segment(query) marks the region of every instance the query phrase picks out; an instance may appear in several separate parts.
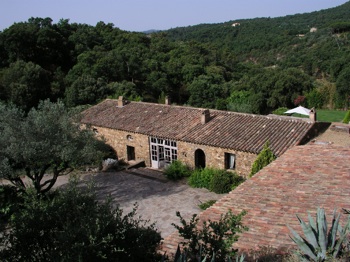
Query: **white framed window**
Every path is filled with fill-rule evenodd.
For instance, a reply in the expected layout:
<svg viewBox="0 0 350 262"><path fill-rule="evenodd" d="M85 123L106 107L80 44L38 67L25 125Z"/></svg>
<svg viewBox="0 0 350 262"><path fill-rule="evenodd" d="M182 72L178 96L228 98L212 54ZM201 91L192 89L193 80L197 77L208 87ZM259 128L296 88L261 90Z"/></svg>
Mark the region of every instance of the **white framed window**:
<svg viewBox="0 0 350 262"><path fill-rule="evenodd" d="M152 160L154 161L158 161L158 155L157 146L155 145L151 145L151 152Z"/></svg>
<svg viewBox="0 0 350 262"><path fill-rule="evenodd" d="M171 149L171 155L172 161L173 161L177 160L177 149Z"/></svg>
<svg viewBox="0 0 350 262"><path fill-rule="evenodd" d="M177 142L172 140L164 139L153 137L151 137L150 140L151 151L151 155L152 161L163 161L163 159L166 163L170 163L177 159Z"/></svg>
<svg viewBox="0 0 350 262"><path fill-rule="evenodd" d="M171 150L171 149L166 147L165 150L165 161L170 163L172 159L171 156L171 152L170 154Z"/></svg>

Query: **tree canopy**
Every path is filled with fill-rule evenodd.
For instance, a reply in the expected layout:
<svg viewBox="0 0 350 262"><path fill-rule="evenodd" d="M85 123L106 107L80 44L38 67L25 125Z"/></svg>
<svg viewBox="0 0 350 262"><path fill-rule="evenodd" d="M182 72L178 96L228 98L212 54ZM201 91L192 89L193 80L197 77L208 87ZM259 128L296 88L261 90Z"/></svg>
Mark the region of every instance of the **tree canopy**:
<svg viewBox="0 0 350 262"><path fill-rule="evenodd" d="M30 180L38 193L45 193L50 190L55 183L59 175L65 174L72 169L86 165L97 164L108 151L108 146L101 140L95 138L94 134L90 130L81 128L78 121L73 116L66 108L62 102L53 103L47 100L40 102L38 109L32 108L26 116L18 107L1 105L0 103L0 122L2 123L0 127L0 177L8 180L21 189L26 188L26 183L23 175Z"/></svg>
<svg viewBox="0 0 350 262"><path fill-rule="evenodd" d="M346 3L338 7L311 13L274 18L264 18L246 19L215 24L204 24L179 28L148 34L120 30L110 23L99 22L94 26L84 24L70 23L68 19L61 19L57 24L53 23L51 18L31 18L27 21L14 24L0 33L0 100L14 103L27 112L43 98L50 98L53 102L60 98L70 107L97 103L103 99L120 95L133 99L157 103L159 96L168 95L177 104L233 110L237 109L262 114L270 113L279 107L291 107L296 96L304 96L315 104L315 89L324 99L317 99L317 106L342 108L347 106L345 97L350 89L345 85L350 51L349 39L350 3ZM337 88L326 94L318 85L318 80L327 81L329 85L336 84ZM245 92L249 106L240 106L241 101L233 101L239 91ZM238 26L231 25L239 22Z"/></svg>

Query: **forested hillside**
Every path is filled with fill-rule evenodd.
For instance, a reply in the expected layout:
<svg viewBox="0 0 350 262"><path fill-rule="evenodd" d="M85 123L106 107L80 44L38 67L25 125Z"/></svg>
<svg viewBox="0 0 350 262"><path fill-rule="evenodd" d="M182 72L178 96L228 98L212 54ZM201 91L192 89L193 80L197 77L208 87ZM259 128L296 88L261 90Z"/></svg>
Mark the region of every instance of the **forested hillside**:
<svg viewBox="0 0 350 262"><path fill-rule="evenodd" d="M128 99L156 102L162 102L165 95L169 95L174 103L194 106L263 114L269 113L280 107L293 107L299 103L309 107L324 108L344 108L349 105L350 87L350 2L338 7L306 14L300 14L276 18L261 18L232 21L220 24L204 24L149 34L123 31L101 21L94 26L84 24L70 23L68 19L62 19L56 24L49 18L31 18L26 22L15 23L0 33L0 100L20 106L23 110L27 111L42 99L49 98L53 101L61 99L70 107L97 103L107 97L117 97L122 95Z"/></svg>

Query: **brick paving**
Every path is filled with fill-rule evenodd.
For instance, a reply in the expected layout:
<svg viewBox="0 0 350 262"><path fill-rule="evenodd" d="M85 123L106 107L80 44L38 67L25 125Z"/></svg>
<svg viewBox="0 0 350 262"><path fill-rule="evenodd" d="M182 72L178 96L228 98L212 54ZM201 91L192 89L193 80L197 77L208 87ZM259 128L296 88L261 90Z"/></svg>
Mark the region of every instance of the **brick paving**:
<svg viewBox="0 0 350 262"><path fill-rule="evenodd" d="M125 214L131 211L136 202L138 206L137 215L145 219L156 223L156 227L161 233L162 237L166 237L177 230L172 225L172 223L179 224L179 220L176 216L176 211L180 211L181 215L187 220L191 218L193 214L199 214L201 211L198 205L209 200L215 200L220 199L223 195L216 194L205 189L197 189L189 187L184 179L176 182L166 179L162 173L158 171L146 168L140 168L123 171L99 173L85 176L84 181L93 180L97 188L98 199L103 200L110 196L115 204L120 206L123 210Z"/></svg>
<svg viewBox="0 0 350 262"><path fill-rule="evenodd" d="M244 224L249 227L249 231L242 234L234 246L242 251L257 249L261 246L269 246L282 252L295 247L289 236L288 224L297 231L301 229L294 214L299 214L305 221L309 210L314 217L318 206L325 208L328 219L335 208L338 212L343 208L350 209L350 147L345 147L334 145L306 145L292 148L268 166L225 196L210 208L201 213L199 218L203 221L208 219L216 220L230 209L235 213L245 210L249 213L243 219ZM176 232L165 239L163 248L169 254L173 253L177 245L181 240ZM343 223L346 216L342 215Z"/></svg>
<svg viewBox="0 0 350 262"><path fill-rule="evenodd" d="M216 194L204 188L200 189L188 187L186 180L176 181L176 182L168 180L161 172L153 169L145 168L132 169L115 172L84 173L79 175L81 186L92 181L96 189L98 200L105 200L110 196L114 204L120 206L125 214L131 211L136 203L138 205L137 216L140 216L151 223L155 222L157 228L160 232L163 238L168 236L177 230L172 225L172 223L179 224L179 220L176 216L176 211L180 211L181 215L187 220L191 218L193 214L199 214L201 210L198 205L209 200L218 200L225 194ZM69 182L69 176L60 176L54 186L54 188L64 187ZM9 184L8 180L0 180L0 184ZM31 181L25 180L29 185Z"/></svg>

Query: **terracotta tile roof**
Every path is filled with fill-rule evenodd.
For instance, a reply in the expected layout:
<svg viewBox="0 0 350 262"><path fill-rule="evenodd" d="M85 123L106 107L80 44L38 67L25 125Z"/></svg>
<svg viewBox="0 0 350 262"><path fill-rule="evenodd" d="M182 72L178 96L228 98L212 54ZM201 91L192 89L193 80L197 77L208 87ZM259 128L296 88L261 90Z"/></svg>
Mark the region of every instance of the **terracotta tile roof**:
<svg viewBox="0 0 350 262"><path fill-rule="evenodd" d="M216 220L230 209L235 213L244 210L248 212L242 222L249 227L249 231L242 234L234 246L242 251L256 249L262 246L269 246L281 251L296 247L289 237L289 230L286 225L288 224L301 234L301 229L296 218L295 214L299 214L303 220L307 222L307 211L315 218L317 207L325 207L328 223L334 209L340 212L342 208L350 209L350 148L332 145L307 145L292 148L276 160L218 201L211 207L200 214L200 220ZM176 232L165 239L164 248L168 254L175 250L180 239ZM346 215L342 215L342 225L345 224Z"/></svg>
<svg viewBox="0 0 350 262"><path fill-rule="evenodd" d="M225 148L230 148L246 152L256 153L260 152L265 142L269 140L271 148L276 155L280 155L292 146L301 143L307 136L307 141L310 137L310 130L314 129L315 123L308 121L293 118L264 116L215 110L210 110L210 118L209 122L205 124L201 124L201 115L204 109L179 106L173 106L139 102L131 102L122 107L117 107L117 100L112 100L108 99L85 111L82 122L87 124L132 132L193 143Z"/></svg>

